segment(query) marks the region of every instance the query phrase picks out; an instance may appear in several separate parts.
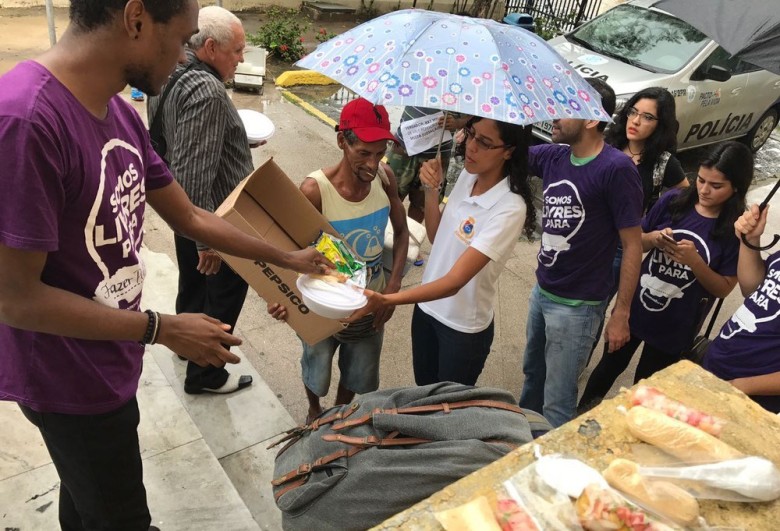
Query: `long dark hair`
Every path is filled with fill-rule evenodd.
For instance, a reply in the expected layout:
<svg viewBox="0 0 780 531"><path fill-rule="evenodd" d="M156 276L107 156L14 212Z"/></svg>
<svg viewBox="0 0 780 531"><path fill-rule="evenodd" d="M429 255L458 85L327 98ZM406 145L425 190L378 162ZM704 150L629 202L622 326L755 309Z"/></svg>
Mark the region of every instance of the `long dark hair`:
<svg viewBox="0 0 780 531"><path fill-rule="evenodd" d="M511 192L519 195L523 198L526 208L526 214L524 226L524 232L529 239L533 236L536 222L536 211L533 201L533 196L528 178L528 151L531 141L531 127L517 125L499 121L495 121L501 139L506 146L515 148L512 152L511 158L506 161L503 168L503 174L507 175ZM465 127L470 128L483 118L474 115L467 123ZM456 149L456 155L465 156L465 142L461 142Z"/></svg>
<svg viewBox="0 0 780 531"><path fill-rule="evenodd" d="M656 102L658 123L654 131L645 141L643 152L640 159L640 164L648 163L654 166L663 151L676 152L678 124L676 117L676 108L675 101L670 92L664 88L658 87L649 87L638 92L633 96L619 109L614 123L605 134L605 142L621 150L625 148L628 143L626 132L628 117L628 110L636 104L640 99L651 99Z"/></svg>
<svg viewBox="0 0 780 531"><path fill-rule="evenodd" d="M736 191L723 205L711 235L715 239L722 239L734 234L733 225L746 208L745 197L752 181L754 172L752 151L745 145L734 140L717 145L708 152L700 162L700 166L710 169L715 169L721 172L731 184ZM699 199L697 186L693 185L687 188L671 201L668 208L673 222L677 221L697 204Z"/></svg>

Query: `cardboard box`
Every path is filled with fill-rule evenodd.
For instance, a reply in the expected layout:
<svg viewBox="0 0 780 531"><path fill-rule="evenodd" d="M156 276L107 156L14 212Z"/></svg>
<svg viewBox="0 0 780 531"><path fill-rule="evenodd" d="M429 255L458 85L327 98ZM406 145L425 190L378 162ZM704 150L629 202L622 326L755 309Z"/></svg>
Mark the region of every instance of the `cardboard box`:
<svg viewBox="0 0 780 531"><path fill-rule="evenodd" d="M300 250L315 241L321 230L333 234L338 234L273 160L269 159L238 186L217 210L216 214L247 234L257 237L287 251ZM259 261L254 261L220 253L224 261L252 287L266 302L283 304L288 310L287 322L305 342L314 344L344 328L339 321L325 318L315 314L306 307L296 286L297 272Z"/></svg>

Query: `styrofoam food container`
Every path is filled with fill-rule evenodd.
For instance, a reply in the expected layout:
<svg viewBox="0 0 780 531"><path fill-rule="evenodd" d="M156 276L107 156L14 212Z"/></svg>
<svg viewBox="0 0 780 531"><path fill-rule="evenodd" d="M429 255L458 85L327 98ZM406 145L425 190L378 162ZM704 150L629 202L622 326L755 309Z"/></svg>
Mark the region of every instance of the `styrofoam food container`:
<svg viewBox="0 0 780 531"><path fill-rule="evenodd" d="M347 317L357 310L365 306L368 301L363 292L350 284L332 283L313 278L308 275L302 275L297 278L296 284L307 307L315 313L321 316L332 319L342 319Z"/></svg>
<svg viewBox="0 0 780 531"><path fill-rule="evenodd" d="M265 115L257 111L249 109L239 109L238 113L244 125L248 140L251 145L268 139L272 137L275 131L275 127L272 121Z"/></svg>

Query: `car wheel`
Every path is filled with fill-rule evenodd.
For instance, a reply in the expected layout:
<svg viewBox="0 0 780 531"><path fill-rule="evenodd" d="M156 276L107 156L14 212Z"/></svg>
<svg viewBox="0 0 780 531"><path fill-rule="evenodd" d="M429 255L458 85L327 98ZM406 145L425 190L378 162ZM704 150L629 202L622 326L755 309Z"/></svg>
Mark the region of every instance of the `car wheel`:
<svg viewBox="0 0 780 531"><path fill-rule="evenodd" d="M778 121L778 111L774 108L770 108L758 121L754 127L750 131L744 139L749 148L755 153L767 142Z"/></svg>

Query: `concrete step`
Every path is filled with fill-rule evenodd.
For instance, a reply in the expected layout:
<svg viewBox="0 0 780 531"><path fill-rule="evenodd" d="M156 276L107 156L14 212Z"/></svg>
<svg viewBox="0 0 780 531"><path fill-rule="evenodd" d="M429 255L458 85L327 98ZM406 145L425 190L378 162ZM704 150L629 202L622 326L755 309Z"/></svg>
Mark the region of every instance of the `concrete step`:
<svg viewBox="0 0 780 531"><path fill-rule="evenodd" d="M336 3L316 1L312 2L308 1L304 1L301 8L302 12L309 15L315 21L323 20L328 21L353 21L357 9Z"/></svg>
<svg viewBox="0 0 780 531"><path fill-rule="evenodd" d="M166 531L281 529L281 515L274 503L270 487L275 453L265 449L268 438L294 425L293 420L253 367L245 361L230 369L254 377L253 386L232 395L186 395L183 390L186 364L165 347L155 345L148 348L138 393L141 416L139 436L144 466L144 478L154 524ZM0 425L11 428L0 431L0 528L26 530L58 529L57 508L59 480L39 433L23 416L15 403L0 402ZM147 269L142 307L173 314L178 271L168 256L143 249L142 255Z"/></svg>

